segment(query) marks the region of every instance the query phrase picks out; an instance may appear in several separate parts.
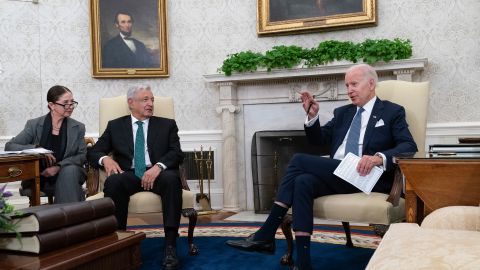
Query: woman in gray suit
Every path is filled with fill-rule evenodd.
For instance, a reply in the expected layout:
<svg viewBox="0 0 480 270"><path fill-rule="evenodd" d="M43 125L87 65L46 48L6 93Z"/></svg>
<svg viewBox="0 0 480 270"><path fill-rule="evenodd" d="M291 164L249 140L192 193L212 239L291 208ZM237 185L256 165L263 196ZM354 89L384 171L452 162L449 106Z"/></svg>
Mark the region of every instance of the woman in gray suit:
<svg viewBox="0 0 480 270"><path fill-rule="evenodd" d="M53 154L46 154L40 165L41 177L41 190L48 194L48 190L54 190L55 203L61 203L81 201L85 200L85 196L83 191L82 186L86 178L86 173L83 166L86 160L86 146L84 141L85 129L85 125L69 117L78 104L78 102L74 101L72 92L68 88L59 85L55 85L48 90L47 98L49 113L43 116L34 119L28 120L24 128L17 136L12 138L5 146L5 150L10 151L16 151L40 147L53 151ZM29 188L30 181L23 181L21 186L25 189Z"/></svg>

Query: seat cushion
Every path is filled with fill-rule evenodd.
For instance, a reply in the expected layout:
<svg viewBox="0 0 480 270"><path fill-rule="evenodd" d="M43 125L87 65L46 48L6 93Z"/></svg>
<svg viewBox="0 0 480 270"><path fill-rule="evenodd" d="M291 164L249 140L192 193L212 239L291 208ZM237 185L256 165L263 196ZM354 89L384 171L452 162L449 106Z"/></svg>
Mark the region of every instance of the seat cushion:
<svg viewBox="0 0 480 270"><path fill-rule="evenodd" d="M145 191L143 192L139 192L131 196L130 199L128 213L149 213L162 212L162 205L160 196L159 196L152 192ZM193 191L183 190L182 195L182 209L190 208L194 208L194 196ZM99 199L104 197L104 193L100 192L96 194L87 198L87 200Z"/></svg>
<svg viewBox="0 0 480 270"><path fill-rule="evenodd" d="M395 207L390 203L386 201L388 194L372 192L368 195L364 193L342 194L324 196L314 200L314 217L323 219L341 221L374 224L383 224L387 225L395 222L399 222L405 219L405 203L403 198L400 198L399 205Z"/></svg>
<svg viewBox="0 0 480 270"><path fill-rule="evenodd" d="M422 228L441 229L466 230L474 231L476 230L480 230L480 207L472 206L449 206L438 209L427 215L421 224Z"/></svg>
<svg viewBox="0 0 480 270"><path fill-rule="evenodd" d="M398 270L403 269L407 270L414 269L479 269L480 255L480 233L475 231L432 229L419 227L418 224L410 223L399 223L397 224L392 224L381 241L379 246L370 260L366 268L371 270L394 269Z"/></svg>

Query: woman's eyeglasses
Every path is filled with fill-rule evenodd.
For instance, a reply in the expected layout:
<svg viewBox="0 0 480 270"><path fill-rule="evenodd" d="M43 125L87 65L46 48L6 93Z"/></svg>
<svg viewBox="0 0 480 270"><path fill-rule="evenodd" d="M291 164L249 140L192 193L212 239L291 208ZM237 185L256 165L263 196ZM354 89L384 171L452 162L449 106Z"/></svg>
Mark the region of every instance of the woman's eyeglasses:
<svg viewBox="0 0 480 270"><path fill-rule="evenodd" d="M72 103L68 104L63 104L55 102L53 103L60 106L61 106L65 109L73 108L73 109L77 107L78 106L78 102L74 101Z"/></svg>

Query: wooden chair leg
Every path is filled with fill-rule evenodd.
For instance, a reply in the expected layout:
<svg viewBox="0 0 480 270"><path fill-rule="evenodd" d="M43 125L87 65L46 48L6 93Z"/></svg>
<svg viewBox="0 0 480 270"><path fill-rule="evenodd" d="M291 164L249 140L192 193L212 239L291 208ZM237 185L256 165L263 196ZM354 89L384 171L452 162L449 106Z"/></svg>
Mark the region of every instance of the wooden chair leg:
<svg viewBox="0 0 480 270"><path fill-rule="evenodd" d="M292 216L288 214L284 218L282 223L281 226L282 231L286 239L287 243L287 251L282 257L280 261L281 264L290 266L294 264L293 258L292 253L293 255L293 248L294 248L292 231L291 226L292 220Z"/></svg>
<svg viewBox="0 0 480 270"><path fill-rule="evenodd" d="M189 251L189 255L193 256L198 254L199 250L197 246L193 243L193 237L194 231L196 224L198 215L196 210L192 208L188 208L186 209L182 209L182 215L189 218L188 237Z"/></svg>
<svg viewBox="0 0 480 270"><path fill-rule="evenodd" d="M346 235L346 246L348 247L352 247L354 246L351 238L351 234L350 229L349 222L342 222L343 227Z"/></svg>

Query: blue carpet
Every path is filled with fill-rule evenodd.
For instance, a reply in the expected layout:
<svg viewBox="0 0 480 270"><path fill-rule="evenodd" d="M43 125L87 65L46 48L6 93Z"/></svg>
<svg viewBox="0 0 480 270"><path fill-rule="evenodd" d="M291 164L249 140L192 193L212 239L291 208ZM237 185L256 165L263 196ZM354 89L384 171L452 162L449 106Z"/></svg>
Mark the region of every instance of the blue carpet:
<svg viewBox="0 0 480 270"><path fill-rule="evenodd" d="M246 269L250 270L261 269L290 269L290 267L280 265L279 260L286 250L286 241L280 239L276 240L277 249L274 255L263 254L238 250L227 246L224 241L231 239L239 239L234 237L208 236L210 237L195 237L194 242L200 248L200 253L196 256L188 256L187 239L182 236L177 242L177 255L181 261L182 269L200 270L223 269L227 270ZM312 243L311 252L314 269L364 269L373 253L374 249L354 247L356 248L348 248L343 245L336 244ZM164 241L164 237L156 237L143 240L141 244L141 251L143 263L142 269L161 269L163 257Z"/></svg>

